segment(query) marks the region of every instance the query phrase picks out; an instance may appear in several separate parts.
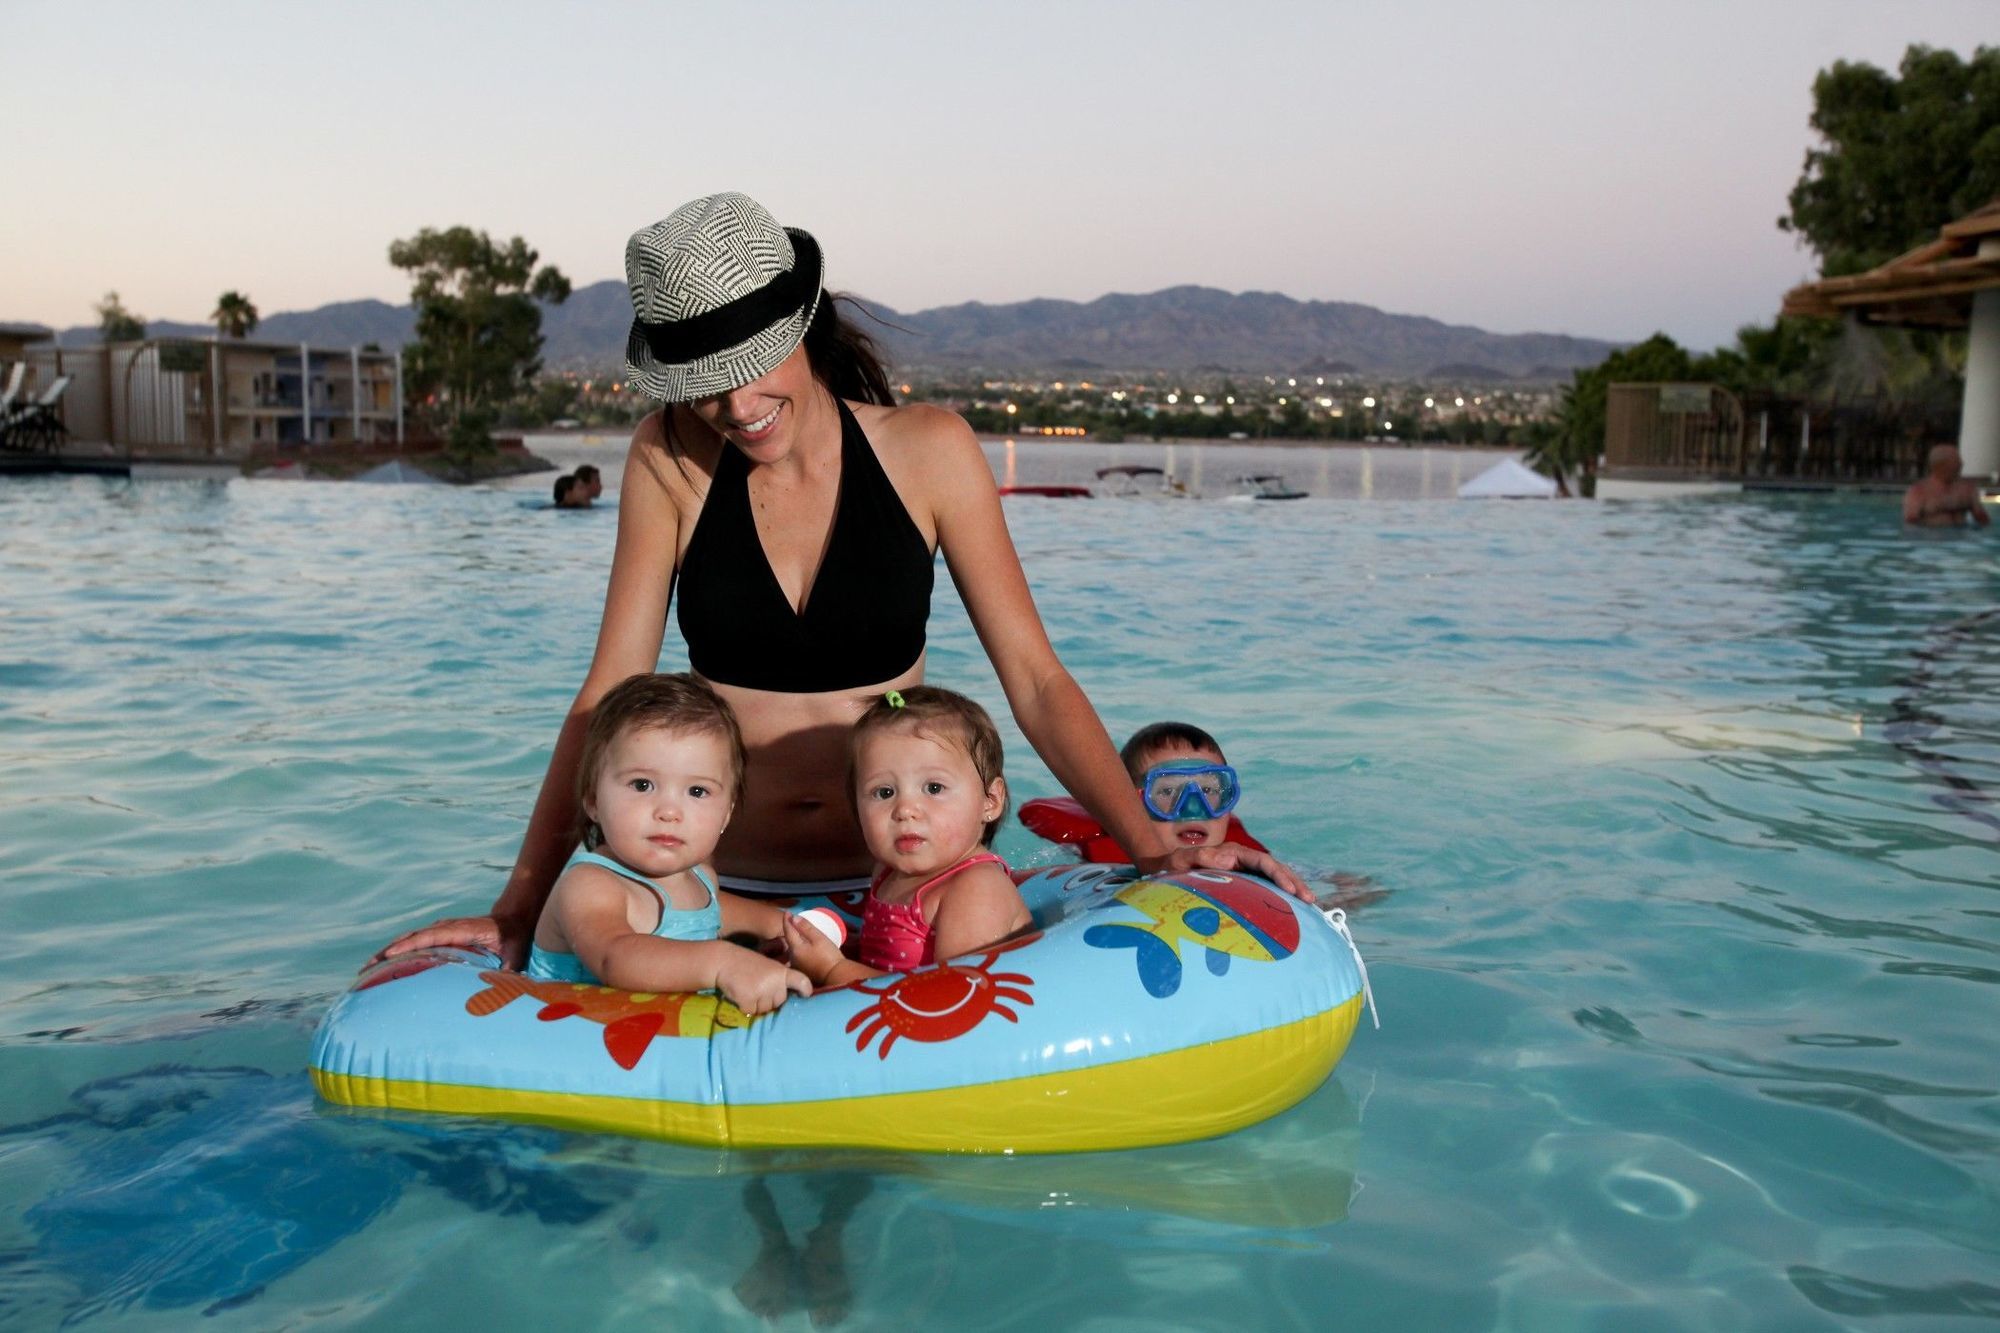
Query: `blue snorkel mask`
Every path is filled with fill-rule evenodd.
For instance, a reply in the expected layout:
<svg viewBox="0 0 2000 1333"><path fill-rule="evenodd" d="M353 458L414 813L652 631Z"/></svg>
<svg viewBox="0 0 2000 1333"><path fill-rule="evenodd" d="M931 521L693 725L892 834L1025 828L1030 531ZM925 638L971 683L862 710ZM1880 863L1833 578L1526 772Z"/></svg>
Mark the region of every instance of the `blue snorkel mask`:
<svg viewBox="0 0 2000 1333"><path fill-rule="evenodd" d="M1140 785L1142 800L1149 815L1157 821L1182 822L1219 818L1235 808L1241 796L1240 780L1234 767L1197 759L1170 761L1153 766L1145 772Z"/></svg>

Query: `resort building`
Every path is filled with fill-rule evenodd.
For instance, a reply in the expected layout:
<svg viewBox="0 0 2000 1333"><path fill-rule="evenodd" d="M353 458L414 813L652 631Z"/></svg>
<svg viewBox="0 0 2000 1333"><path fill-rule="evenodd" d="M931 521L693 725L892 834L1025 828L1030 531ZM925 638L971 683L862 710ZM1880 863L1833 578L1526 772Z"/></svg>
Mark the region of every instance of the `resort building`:
<svg viewBox="0 0 2000 1333"><path fill-rule="evenodd" d="M59 405L70 440L123 449L189 455L240 457L259 449L401 442L403 434L400 358L397 352L227 339L160 338L71 349L41 342L25 349L32 384L50 384L65 376L72 380Z"/></svg>
<svg viewBox="0 0 2000 1333"><path fill-rule="evenodd" d="M0 363L11 363L19 361L28 345L49 339L53 333L48 327L38 324L0 321Z"/></svg>

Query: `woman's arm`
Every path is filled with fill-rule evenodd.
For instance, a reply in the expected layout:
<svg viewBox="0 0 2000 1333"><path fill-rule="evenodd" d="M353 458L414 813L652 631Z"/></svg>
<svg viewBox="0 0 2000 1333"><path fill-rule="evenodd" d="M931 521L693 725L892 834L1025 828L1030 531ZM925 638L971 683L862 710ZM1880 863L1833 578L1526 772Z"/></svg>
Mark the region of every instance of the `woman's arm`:
<svg viewBox="0 0 2000 1333"><path fill-rule="evenodd" d="M1291 870L1271 856L1231 844L1193 848L1179 846L1144 809L1102 723L1086 696L1057 658L1038 613L1006 525L993 475L970 429L957 415L936 408L912 407L897 413L924 434L924 444L909 456L920 459L923 490L934 515L939 546L1022 731L1058 780L1147 871L1168 871L1202 866L1223 869L1242 867L1264 874L1289 892L1305 898L1310 892Z"/></svg>
<svg viewBox="0 0 2000 1333"><path fill-rule="evenodd" d="M635 432L623 474L617 539L598 639L588 673L563 723L513 869L488 917L448 918L400 937L375 955L377 959L436 945L469 945L497 951L510 969L523 963L535 924L555 880L574 848L576 768L592 712L601 696L628 677L657 667L678 550L679 517L662 469L661 417L646 417Z"/></svg>

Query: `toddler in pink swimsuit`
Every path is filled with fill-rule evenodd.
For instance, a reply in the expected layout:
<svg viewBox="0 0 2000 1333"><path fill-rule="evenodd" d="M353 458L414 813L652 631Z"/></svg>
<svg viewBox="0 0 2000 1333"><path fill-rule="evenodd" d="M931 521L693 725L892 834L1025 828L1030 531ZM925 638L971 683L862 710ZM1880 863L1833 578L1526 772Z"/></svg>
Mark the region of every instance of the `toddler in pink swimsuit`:
<svg viewBox="0 0 2000 1333"><path fill-rule="evenodd" d="M793 964L819 985L835 986L972 952L1032 924L1029 913L1001 858L987 849L1008 804L1000 738L988 713L972 699L938 687L914 686L876 700L857 722L851 742L852 790L863 838L879 864L864 906L854 960L844 958L827 938L793 921L786 926Z"/></svg>

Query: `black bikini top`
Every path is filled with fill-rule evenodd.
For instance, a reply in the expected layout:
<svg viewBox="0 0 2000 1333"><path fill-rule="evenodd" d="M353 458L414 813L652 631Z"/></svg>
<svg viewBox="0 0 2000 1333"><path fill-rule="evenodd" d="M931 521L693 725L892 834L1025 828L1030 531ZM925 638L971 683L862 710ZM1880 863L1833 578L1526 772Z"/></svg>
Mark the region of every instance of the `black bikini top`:
<svg viewBox="0 0 2000 1333"><path fill-rule="evenodd" d="M914 665L923 651L934 575L934 555L892 486L848 406L836 398L841 422L842 453L839 492L829 540L801 613L793 611L757 535L747 489L748 463L736 447L725 443L679 571L677 620L695 672L716 683L783 693L812 693L854 688L894 679Z"/></svg>

